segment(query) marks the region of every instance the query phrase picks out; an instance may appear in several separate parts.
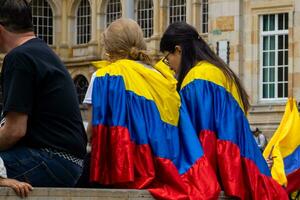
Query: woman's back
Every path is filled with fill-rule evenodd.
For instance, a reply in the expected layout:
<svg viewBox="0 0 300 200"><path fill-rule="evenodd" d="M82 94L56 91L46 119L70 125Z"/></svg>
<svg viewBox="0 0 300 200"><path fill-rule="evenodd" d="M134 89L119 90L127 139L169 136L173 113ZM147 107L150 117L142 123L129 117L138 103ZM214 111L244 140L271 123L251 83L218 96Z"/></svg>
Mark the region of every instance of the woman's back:
<svg viewBox="0 0 300 200"><path fill-rule="evenodd" d="M203 153L199 142L195 134L180 135L178 129L180 99L176 89L176 81L168 69L161 62L154 66L157 71L150 69L135 61L122 59L98 70L94 79L92 96L93 114L93 133L91 163L91 181L112 187L142 189L140 188L148 188L155 197L171 199L190 198L202 199L204 195L218 197L219 188L212 170L207 168L208 162L200 170L196 170L200 164ZM203 170L206 174L213 174L202 182L203 176ZM209 181L211 185L207 185L205 181Z"/></svg>
<svg viewBox="0 0 300 200"><path fill-rule="evenodd" d="M199 137L205 153L209 159L220 179L223 184L223 188L228 195L233 195L243 199L256 198L266 199L279 198L284 196L284 192L281 190L274 191L275 186L279 188L276 182L270 178L270 173L265 161L256 145L251 132L241 99L237 91L237 86L232 82L230 83L227 78L219 68L205 61L201 61L189 71L183 81L182 87L180 92L182 104L189 111L189 115ZM261 178L250 178L255 176Z"/></svg>

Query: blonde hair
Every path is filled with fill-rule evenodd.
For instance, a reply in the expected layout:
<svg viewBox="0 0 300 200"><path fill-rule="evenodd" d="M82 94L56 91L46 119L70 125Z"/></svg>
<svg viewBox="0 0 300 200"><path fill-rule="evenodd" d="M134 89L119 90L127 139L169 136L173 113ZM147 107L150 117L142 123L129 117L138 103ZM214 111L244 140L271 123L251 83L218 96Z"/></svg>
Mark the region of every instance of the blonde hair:
<svg viewBox="0 0 300 200"><path fill-rule="evenodd" d="M144 40L143 33L139 25L133 20L129 19L121 18L111 23L108 27L103 34L103 42L105 50L110 60L114 61L120 59L125 59L125 58L134 60L138 60L148 64L152 65L152 60L147 53L146 48L146 44Z"/></svg>

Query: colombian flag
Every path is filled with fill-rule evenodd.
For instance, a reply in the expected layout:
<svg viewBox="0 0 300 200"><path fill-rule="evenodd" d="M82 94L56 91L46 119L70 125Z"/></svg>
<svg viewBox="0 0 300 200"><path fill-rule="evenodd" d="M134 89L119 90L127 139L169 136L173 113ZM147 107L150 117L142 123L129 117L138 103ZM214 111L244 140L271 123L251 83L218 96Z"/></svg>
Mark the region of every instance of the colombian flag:
<svg viewBox="0 0 300 200"><path fill-rule="evenodd" d="M273 177L279 184L287 186L288 193L295 191L300 189L300 118L296 102L292 97L287 102L284 115L280 124L267 146L263 154L264 154L265 158L270 157L268 156L274 157L274 163L271 172Z"/></svg>
<svg viewBox="0 0 300 200"><path fill-rule="evenodd" d="M246 115L243 109L243 106L236 87L234 83L229 83L223 72L215 66L205 61L202 61L189 71L183 82L180 93L182 101L182 107L187 112L194 127L200 139L205 153L213 167L226 194L226 195L233 196L243 199L287 199L287 195L284 190L277 182L273 180L267 165L253 138Z"/></svg>
<svg viewBox="0 0 300 200"><path fill-rule="evenodd" d="M155 66L156 71L134 61L124 59L117 61L97 70L93 86L92 99L93 112L92 117L93 128L91 162L91 171L90 180L111 187L122 188L149 189L153 196L159 199L217 199L220 189L213 170L204 156L200 144L195 134L189 134L179 131L178 123L179 119L180 98L176 90L176 81L168 68L161 62Z"/></svg>

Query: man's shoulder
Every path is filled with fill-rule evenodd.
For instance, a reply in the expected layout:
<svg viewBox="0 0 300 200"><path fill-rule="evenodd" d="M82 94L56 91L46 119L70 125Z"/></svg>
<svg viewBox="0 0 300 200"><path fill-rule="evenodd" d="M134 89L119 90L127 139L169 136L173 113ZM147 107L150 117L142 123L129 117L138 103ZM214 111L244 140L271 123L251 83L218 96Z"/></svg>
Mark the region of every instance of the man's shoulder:
<svg viewBox="0 0 300 200"><path fill-rule="evenodd" d="M47 49L49 48L46 43L37 38L33 38L18 46L11 50L7 55L8 57L11 56L16 56L14 55L21 56L25 56L32 55L32 51L35 50Z"/></svg>
<svg viewBox="0 0 300 200"><path fill-rule="evenodd" d="M19 58L26 57L26 52L21 49L18 48L20 47L17 47L13 49L8 53L7 54L5 57L6 60L14 59Z"/></svg>
<svg viewBox="0 0 300 200"><path fill-rule="evenodd" d="M29 70L31 64L29 64L33 58L29 51L24 51L18 48L16 48L12 50L5 56L3 66L6 70L4 71L10 71L16 69L24 69Z"/></svg>

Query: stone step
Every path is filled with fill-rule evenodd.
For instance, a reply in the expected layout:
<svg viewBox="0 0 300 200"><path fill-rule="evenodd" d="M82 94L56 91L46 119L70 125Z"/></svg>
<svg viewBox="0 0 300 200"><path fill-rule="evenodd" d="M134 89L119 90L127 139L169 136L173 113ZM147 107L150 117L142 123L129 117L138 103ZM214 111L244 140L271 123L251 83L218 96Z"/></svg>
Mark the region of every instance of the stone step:
<svg viewBox="0 0 300 200"><path fill-rule="evenodd" d="M75 188L36 188L29 194L31 195L25 199L28 200L155 200L147 190L138 190L116 189L97 189ZM20 200L23 198L19 198L11 188L0 187L0 200ZM225 197L222 192L219 199L232 199L228 197Z"/></svg>

